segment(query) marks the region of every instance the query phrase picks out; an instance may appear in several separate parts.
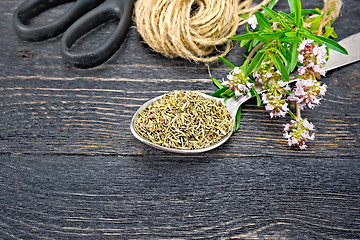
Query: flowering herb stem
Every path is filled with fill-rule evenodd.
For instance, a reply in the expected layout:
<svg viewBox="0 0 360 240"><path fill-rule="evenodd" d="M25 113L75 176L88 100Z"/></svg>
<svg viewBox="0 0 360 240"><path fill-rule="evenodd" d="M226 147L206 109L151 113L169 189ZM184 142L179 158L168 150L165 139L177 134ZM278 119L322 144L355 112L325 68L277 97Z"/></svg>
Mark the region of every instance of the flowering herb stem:
<svg viewBox="0 0 360 240"><path fill-rule="evenodd" d="M232 69L220 86L218 82L213 81L220 89L212 95L225 98L240 97L250 93L257 98L258 106L262 102L272 118L284 116L288 113L294 120L285 129L285 136L288 140L289 145L299 146L301 150L306 148L305 141L314 139L314 126L305 119L301 119L301 111L306 107L313 108L319 104L326 91L327 86L319 81L320 77L325 75L324 67L327 57L328 47L346 55L346 49L328 37L337 35L329 24L324 26L326 35L318 36L318 26L321 19L327 17L326 13L322 13L317 10L309 9L301 10L301 0L288 0L291 11L289 14L272 10L273 5L268 7L262 6L264 13L258 12L249 17L246 27L246 33L238 36L231 37L230 40L240 41L240 46L248 48L249 54L242 66L238 67L224 59L219 58ZM297 81L294 87L289 87L290 74L297 68L295 75ZM296 117L288 108L296 106ZM262 97L257 93L256 89L261 89ZM315 14L315 18L309 15Z"/></svg>

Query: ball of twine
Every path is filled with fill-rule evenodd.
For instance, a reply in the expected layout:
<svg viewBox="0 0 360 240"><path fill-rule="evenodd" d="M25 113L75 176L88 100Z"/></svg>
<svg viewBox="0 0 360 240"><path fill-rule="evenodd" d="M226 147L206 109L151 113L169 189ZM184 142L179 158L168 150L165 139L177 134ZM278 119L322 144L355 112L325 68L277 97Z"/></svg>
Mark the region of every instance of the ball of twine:
<svg viewBox="0 0 360 240"><path fill-rule="evenodd" d="M146 0L137 0L135 4L135 20L138 31L146 43L155 51L169 58L175 58L179 57L197 62L209 63L218 60L218 56L224 57L231 49L233 42L227 38L235 35L238 27L248 21L242 17L243 14L250 15L261 9L261 5L266 5L272 0L264 0L257 4L252 4L254 0ZM341 0L324 0L324 7L323 12L327 14L320 24L317 34L321 35L324 26L338 16L342 4ZM208 56L215 51L221 53L216 56ZM220 52L218 49L220 45L223 49Z"/></svg>
<svg viewBox="0 0 360 240"><path fill-rule="evenodd" d="M135 4L135 20L138 31L146 43L154 50L169 58L174 58L178 57L199 62L211 62L218 59L218 56L207 56L217 50L217 46L225 46L220 56L225 56L230 50L232 46L232 42L228 38L235 35L238 26L247 21L240 17L243 14L250 14L260 9L262 5L268 4L271 0L264 0L255 6L251 6L253 0L179 0L175 1L169 0L138 0Z"/></svg>

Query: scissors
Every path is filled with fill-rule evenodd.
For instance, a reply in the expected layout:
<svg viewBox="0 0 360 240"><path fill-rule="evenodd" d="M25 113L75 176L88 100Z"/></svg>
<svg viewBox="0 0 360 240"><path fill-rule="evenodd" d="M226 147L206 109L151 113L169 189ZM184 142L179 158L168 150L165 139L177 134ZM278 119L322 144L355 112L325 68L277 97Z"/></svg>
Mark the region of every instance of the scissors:
<svg viewBox="0 0 360 240"><path fill-rule="evenodd" d="M41 0L25 0L15 11L13 15L13 26L15 31L22 39L30 41L40 41L55 37L62 33L64 33L61 39L61 53L65 61L78 68L89 68L97 66L103 63L107 60L118 50L125 39L126 34L130 26L133 8L135 0ZM77 40L88 32L112 19L117 19L118 23L114 33L97 48L87 52L75 53L70 50L73 45ZM54 7L71 2L75 2L60 18L44 26L34 27L27 25L31 19L43 12Z"/></svg>

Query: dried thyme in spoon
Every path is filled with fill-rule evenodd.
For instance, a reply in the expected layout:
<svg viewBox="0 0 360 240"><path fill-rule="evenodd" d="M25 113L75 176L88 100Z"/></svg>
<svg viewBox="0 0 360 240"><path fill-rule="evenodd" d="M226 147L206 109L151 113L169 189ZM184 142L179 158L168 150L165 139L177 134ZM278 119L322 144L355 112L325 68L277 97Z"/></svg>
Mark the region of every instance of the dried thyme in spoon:
<svg viewBox="0 0 360 240"><path fill-rule="evenodd" d="M215 144L224 138L229 132L233 130L233 119L226 108L221 102L209 97L204 96L198 92L193 92L176 91L163 95L162 97L139 113L134 124L134 128L140 136L157 145L169 148L178 149L192 150L205 148Z"/></svg>

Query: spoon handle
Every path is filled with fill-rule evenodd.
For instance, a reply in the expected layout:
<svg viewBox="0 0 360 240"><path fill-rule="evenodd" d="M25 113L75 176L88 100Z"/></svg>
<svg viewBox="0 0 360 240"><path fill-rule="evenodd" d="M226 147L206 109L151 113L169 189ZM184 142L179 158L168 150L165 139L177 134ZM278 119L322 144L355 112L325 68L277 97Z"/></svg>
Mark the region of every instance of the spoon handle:
<svg viewBox="0 0 360 240"><path fill-rule="evenodd" d="M329 51L329 58L324 67L325 71L328 71L360 60L360 53L359 49L360 39L360 32L355 34L354 34L340 41L339 40L339 44L343 46L348 52L350 54L346 55L345 55L331 49Z"/></svg>

